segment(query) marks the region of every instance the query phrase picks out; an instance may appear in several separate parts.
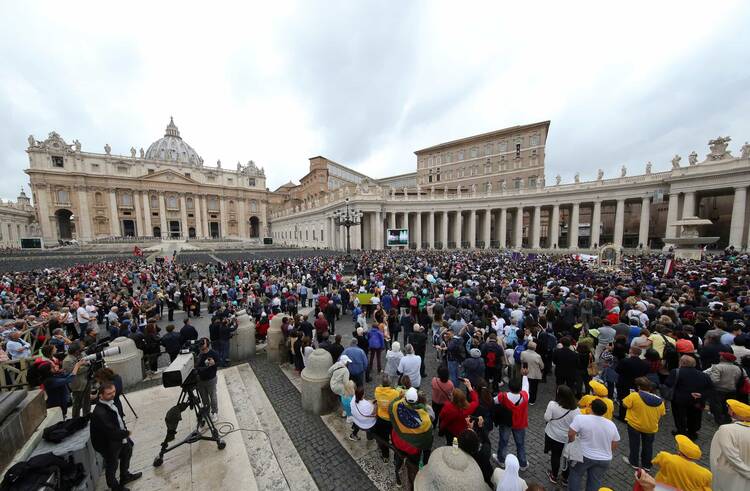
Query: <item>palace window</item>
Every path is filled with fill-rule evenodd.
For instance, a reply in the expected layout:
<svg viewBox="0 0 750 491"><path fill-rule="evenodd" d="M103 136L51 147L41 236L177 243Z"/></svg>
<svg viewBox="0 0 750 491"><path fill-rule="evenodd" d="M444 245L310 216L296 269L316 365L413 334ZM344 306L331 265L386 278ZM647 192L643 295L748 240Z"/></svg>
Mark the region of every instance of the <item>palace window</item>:
<svg viewBox="0 0 750 491"><path fill-rule="evenodd" d="M486 174L490 174L492 171L492 167L491 163L487 162L484 167L484 173Z"/></svg>
<svg viewBox="0 0 750 491"><path fill-rule="evenodd" d="M91 167L92 171L98 172L100 167L99 164L91 164Z"/></svg>
<svg viewBox="0 0 750 491"><path fill-rule="evenodd" d="M96 192L95 195L95 205L99 206L103 206L103 197L101 192Z"/></svg>
<svg viewBox="0 0 750 491"><path fill-rule="evenodd" d="M256 182L255 178L249 178L248 180L248 184L250 187L254 187L256 186Z"/></svg>
<svg viewBox="0 0 750 491"><path fill-rule="evenodd" d="M537 184L537 176L530 176L528 179L528 187L531 188L535 188Z"/></svg>
<svg viewBox="0 0 750 491"><path fill-rule="evenodd" d="M505 141L503 141L498 144L498 150L501 154L502 153L507 151L507 142Z"/></svg>
<svg viewBox="0 0 750 491"><path fill-rule="evenodd" d="M57 202L65 204L70 202L70 196L68 191L62 189L57 191Z"/></svg>
<svg viewBox="0 0 750 491"><path fill-rule="evenodd" d="M471 158L476 158L478 154L478 150L477 147L473 147L471 150Z"/></svg>
<svg viewBox="0 0 750 491"><path fill-rule="evenodd" d="M61 156L53 156L51 157L54 168L55 167L62 168L64 167L64 158Z"/></svg>
<svg viewBox="0 0 750 491"><path fill-rule="evenodd" d="M123 206L129 206L127 207L133 206L133 198L132 194L128 193L123 193L125 194L122 194L120 199L122 207Z"/></svg>
<svg viewBox="0 0 750 491"><path fill-rule="evenodd" d="M231 184L233 183L233 178L228 178L228 183Z"/></svg>
<svg viewBox="0 0 750 491"><path fill-rule="evenodd" d="M175 196L169 196L167 199L167 207L170 209L178 209L178 204L177 197Z"/></svg>
<svg viewBox="0 0 750 491"><path fill-rule="evenodd" d="M147 173L150 174L154 174L155 170L153 169L147 169Z"/></svg>
<svg viewBox="0 0 750 491"><path fill-rule="evenodd" d="M460 150L458 154L458 160L461 161L465 159L465 154L464 150Z"/></svg>
<svg viewBox="0 0 750 491"><path fill-rule="evenodd" d="M436 165L440 165L442 162L442 157L441 155L437 155L435 159L435 163Z"/></svg>
<svg viewBox="0 0 750 491"><path fill-rule="evenodd" d="M491 144L487 144L486 147L485 155L490 155L493 153L492 150L493 145Z"/></svg>
<svg viewBox="0 0 750 491"><path fill-rule="evenodd" d="M250 203L250 211L253 212L257 212L257 201L255 200L251 200Z"/></svg>
<svg viewBox="0 0 750 491"><path fill-rule="evenodd" d="M515 148L515 154L516 158L520 158L521 146L521 144L520 143L516 143Z"/></svg>
<svg viewBox="0 0 750 491"><path fill-rule="evenodd" d="M159 208L159 204L157 195L151 195L150 198L150 207L154 209L158 209Z"/></svg>
<svg viewBox="0 0 750 491"><path fill-rule="evenodd" d="M191 174L189 173L184 173L185 177L190 178L191 178Z"/></svg>
<svg viewBox="0 0 750 491"><path fill-rule="evenodd" d="M186 206L188 210L192 210L194 207L194 202L192 197L188 197L186 201Z"/></svg>
<svg viewBox="0 0 750 491"><path fill-rule="evenodd" d="M515 178L514 181L514 189L518 190L521 186L522 178Z"/></svg>
<svg viewBox="0 0 750 491"><path fill-rule="evenodd" d="M429 157L428 158L428 166L432 166L433 164L433 157L431 156Z"/></svg>
<svg viewBox="0 0 750 491"><path fill-rule="evenodd" d="M207 208L210 210L218 210L219 208L218 204L218 200L217 198L212 196L208 198L207 203Z"/></svg>
<svg viewBox="0 0 750 491"><path fill-rule="evenodd" d="M529 141L530 146L535 146L539 145L540 139L539 135L532 135L530 138L530 143Z"/></svg>

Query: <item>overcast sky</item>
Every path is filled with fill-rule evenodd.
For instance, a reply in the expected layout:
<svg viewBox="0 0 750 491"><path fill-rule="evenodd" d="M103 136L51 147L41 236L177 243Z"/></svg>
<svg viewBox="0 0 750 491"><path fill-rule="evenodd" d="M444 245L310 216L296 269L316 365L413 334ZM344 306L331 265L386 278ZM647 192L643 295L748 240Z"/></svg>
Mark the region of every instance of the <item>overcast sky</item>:
<svg viewBox="0 0 750 491"><path fill-rule="evenodd" d="M594 178L598 167L613 177L625 163L631 174L642 173L646 162L653 161L654 171L669 168L672 155L706 154L709 138L731 135L734 154L750 135L750 3L741 1L683 2L623 2L615 9L607 2L507 2L285 1L227 4L220 2L20 2L0 1L0 198L15 198L23 185L28 191L26 146L29 133L42 140L53 129L69 142L79 138L85 151L101 152L108 142L115 153L128 154L130 147L145 147L162 136L171 114L182 135L211 166L220 158L226 168L251 159L265 168L270 189L307 173L309 157L322 155L377 178L416 170L415 150L441 142L519 124L551 119L546 165L548 182L558 173L568 182L579 169L583 179Z"/></svg>

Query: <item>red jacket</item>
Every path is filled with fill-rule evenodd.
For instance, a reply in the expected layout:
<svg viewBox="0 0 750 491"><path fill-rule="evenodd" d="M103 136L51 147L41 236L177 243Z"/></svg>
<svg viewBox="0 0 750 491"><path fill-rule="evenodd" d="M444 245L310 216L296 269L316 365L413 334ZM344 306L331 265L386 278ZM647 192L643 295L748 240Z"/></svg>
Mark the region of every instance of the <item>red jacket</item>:
<svg viewBox="0 0 750 491"><path fill-rule="evenodd" d="M528 426L528 393L523 390L520 393L521 399L519 403L515 404L507 398L507 392L500 392L497 397L497 403L505 405L503 406L512 412L512 429L526 429Z"/></svg>
<svg viewBox="0 0 750 491"><path fill-rule="evenodd" d="M460 409L450 401L445 404L442 409L439 416L439 423L440 429L452 435L457 437L468 427L465 420L469 416L477 409L479 402L477 392L472 390L469 394L469 405L464 409Z"/></svg>

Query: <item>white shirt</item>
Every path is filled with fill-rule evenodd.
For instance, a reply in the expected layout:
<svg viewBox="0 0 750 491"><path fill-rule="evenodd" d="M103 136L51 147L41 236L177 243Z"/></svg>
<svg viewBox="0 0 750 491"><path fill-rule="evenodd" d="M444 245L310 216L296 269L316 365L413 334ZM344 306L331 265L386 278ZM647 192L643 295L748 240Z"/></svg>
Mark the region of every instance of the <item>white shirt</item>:
<svg viewBox="0 0 750 491"><path fill-rule="evenodd" d="M6 345L6 351L9 356L11 360L26 358L30 357L31 353L30 349L30 345L22 339L20 338L16 341L9 339Z"/></svg>
<svg viewBox="0 0 750 491"><path fill-rule="evenodd" d="M577 438L580 439L583 456L590 459L608 461L612 459L612 441L620 441L620 436L616 426L613 422L601 416L593 415L579 415L575 416L570 425L570 429L574 430L577 434Z"/></svg>
<svg viewBox="0 0 750 491"><path fill-rule="evenodd" d="M350 402L350 406L352 417L354 422L360 429L365 430L372 428L376 422L376 417L372 416L375 412L375 407L370 401L363 399L357 403L353 397Z"/></svg>
<svg viewBox="0 0 750 491"><path fill-rule="evenodd" d="M398 372L409 377L412 387L419 388L421 384L421 377L420 373L421 361L421 357L413 354L408 354L401 359L398 366Z"/></svg>
<svg viewBox="0 0 750 491"><path fill-rule="evenodd" d="M580 414L580 410L576 408L572 410L568 410L562 407L555 401L550 401L545 411L544 418L547 423L545 430L545 434L555 441L562 443L568 443L568 430L572 421L576 415Z"/></svg>
<svg viewBox="0 0 750 491"><path fill-rule="evenodd" d="M89 316L87 309L83 306L79 306L77 310L77 320L79 324L82 323L88 323L89 321L88 315Z"/></svg>

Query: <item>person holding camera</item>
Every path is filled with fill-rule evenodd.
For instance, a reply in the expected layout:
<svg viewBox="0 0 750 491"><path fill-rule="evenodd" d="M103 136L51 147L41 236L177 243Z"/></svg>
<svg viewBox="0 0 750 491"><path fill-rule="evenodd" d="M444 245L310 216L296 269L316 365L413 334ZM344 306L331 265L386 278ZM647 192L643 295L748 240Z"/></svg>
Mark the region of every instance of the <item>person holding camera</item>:
<svg viewBox="0 0 750 491"><path fill-rule="evenodd" d="M115 385L110 382L103 382L99 389L99 400L92 413L90 425L92 444L95 450L102 455L104 462L106 481L110 489L118 491L127 491L125 484L141 478L142 472L130 473L129 468L134 443L130 438L130 433L125 424L124 420L114 402L116 391ZM119 466L120 479L115 478Z"/></svg>
<svg viewBox="0 0 750 491"><path fill-rule="evenodd" d="M217 380L216 376L218 366L220 362L220 355L212 349L208 338L203 338L198 341L199 345L199 353L196 362L196 369L198 376L198 389L202 400L204 404L210 404L210 417L214 422L218 413Z"/></svg>
<svg viewBox="0 0 750 491"><path fill-rule="evenodd" d="M76 372L74 372L74 368L81 358L82 352L82 346L78 341L74 341L69 347L67 356L64 358L62 366L64 372L71 374L76 373L73 379L70 383L70 389L72 393L73 402L72 409L72 416L75 417L90 415L91 410L90 394L91 384L88 374L89 367L85 365L80 366Z"/></svg>

